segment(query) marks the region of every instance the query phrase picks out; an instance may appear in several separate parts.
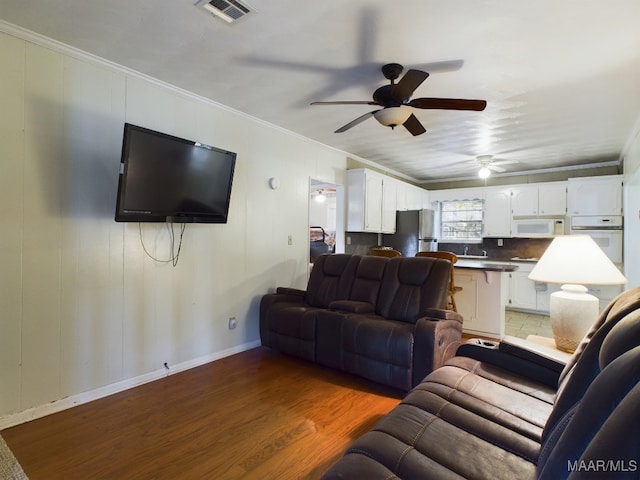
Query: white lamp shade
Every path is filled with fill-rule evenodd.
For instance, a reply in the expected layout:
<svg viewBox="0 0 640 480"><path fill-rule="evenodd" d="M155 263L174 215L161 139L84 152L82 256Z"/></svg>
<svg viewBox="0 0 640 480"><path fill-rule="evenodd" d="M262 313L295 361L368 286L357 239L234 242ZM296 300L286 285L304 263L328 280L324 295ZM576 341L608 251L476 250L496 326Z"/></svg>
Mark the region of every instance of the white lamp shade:
<svg viewBox="0 0 640 480"><path fill-rule="evenodd" d="M589 285L612 285L623 284L627 282L624 276L589 235L564 235L555 237L534 268L528 278L534 281L549 283Z"/></svg>
<svg viewBox="0 0 640 480"><path fill-rule="evenodd" d="M409 117L412 113L412 108L404 105L396 107L387 107L374 113L374 117L384 126L395 126L402 125Z"/></svg>

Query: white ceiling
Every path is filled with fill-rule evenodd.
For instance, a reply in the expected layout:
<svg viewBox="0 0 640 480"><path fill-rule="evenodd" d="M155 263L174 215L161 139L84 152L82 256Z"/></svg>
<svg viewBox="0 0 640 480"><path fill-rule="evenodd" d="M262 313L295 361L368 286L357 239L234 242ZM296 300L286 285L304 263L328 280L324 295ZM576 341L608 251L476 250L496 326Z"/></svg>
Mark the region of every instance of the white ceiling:
<svg viewBox="0 0 640 480"><path fill-rule="evenodd" d="M511 173L568 166L618 162L628 140L637 129L640 110L640 2L636 0L543 0L532 1L496 0L397 0L329 0L310 2L298 0L248 0L257 12L230 26L189 0L0 0L0 19L141 72L343 151L357 159L369 160L419 181L474 176L478 166L473 157L486 154L516 162L503 166ZM367 105L310 106L311 101L370 100L374 89L387 83L379 69L392 61L431 73L413 96L484 99L489 103L483 112L463 111L415 110L428 133L413 138L403 127L392 130L371 118L342 134L333 131L375 107Z"/></svg>

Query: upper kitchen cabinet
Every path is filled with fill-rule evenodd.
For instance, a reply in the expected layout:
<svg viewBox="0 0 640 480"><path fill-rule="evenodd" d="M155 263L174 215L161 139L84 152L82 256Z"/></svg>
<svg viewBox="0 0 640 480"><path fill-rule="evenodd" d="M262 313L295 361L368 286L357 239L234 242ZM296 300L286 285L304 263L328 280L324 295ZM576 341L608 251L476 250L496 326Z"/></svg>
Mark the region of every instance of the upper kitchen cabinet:
<svg viewBox="0 0 640 480"><path fill-rule="evenodd" d="M551 182L536 184L520 185L512 187L512 197L511 202L512 214L514 217L523 216L551 216L566 215L567 199L567 182Z"/></svg>
<svg viewBox="0 0 640 480"><path fill-rule="evenodd" d="M484 208L483 237L500 237L502 238L511 236L511 189L507 187L489 187L485 188L484 197L485 201Z"/></svg>
<svg viewBox="0 0 640 480"><path fill-rule="evenodd" d="M566 215L567 211L567 182L553 182L538 184L538 216L548 216Z"/></svg>
<svg viewBox="0 0 640 480"><path fill-rule="evenodd" d="M419 210L425 208L429 208L429 192L423 188L411 184L406 182L397 181L397 211L414 210Z"/></svg>
<svg viewBox="0 0 640 480"><path fill-rule="evenodd" d="M622 215L622 175L573 178L568 179L568 211L569 215Z"/></svg>
<svg viewBox="0 0 640 480"><path fill-rule="evenodd" d="M373 171L366 169L356 169L347 171L347 230L355 232L393 233L395 229L395 219L397 184L395 180Z"/></svg>

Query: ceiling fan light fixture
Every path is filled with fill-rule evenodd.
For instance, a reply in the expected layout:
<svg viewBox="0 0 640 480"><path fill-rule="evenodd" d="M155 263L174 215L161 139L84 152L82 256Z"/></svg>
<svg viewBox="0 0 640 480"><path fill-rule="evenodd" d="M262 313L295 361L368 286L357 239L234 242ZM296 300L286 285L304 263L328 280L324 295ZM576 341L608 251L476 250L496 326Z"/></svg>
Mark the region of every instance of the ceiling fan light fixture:
<svg viewBox="0 0 640 480"><path fill-rule="evenodd" d="M412 115L412 108L405 105L395 107L388 107L375 112L374 116L378 122L385 126L395 127L404 124L407 119Z"/></svg>
<svg viewBox="0 0 640 480"><path fill-rule="evenodd" d="M491 175L491 171L488 167L484 166L480 168L478 172L478 176L482 179L486 179L487 178Z"/></svg>

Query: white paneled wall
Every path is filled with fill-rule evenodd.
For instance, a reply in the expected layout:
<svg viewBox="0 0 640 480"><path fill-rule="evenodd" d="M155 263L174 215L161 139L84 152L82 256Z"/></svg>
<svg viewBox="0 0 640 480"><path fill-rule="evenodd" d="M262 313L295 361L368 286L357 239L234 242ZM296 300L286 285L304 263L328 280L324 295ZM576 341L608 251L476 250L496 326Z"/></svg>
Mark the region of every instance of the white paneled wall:
<svg viewBox="0 0 640 480"><path fill-rule="evenodd" d="M67 398L77 401L158 377L165 363L185 366L258 344L258 307L260 296L280 285L304 287L307 273L309 177L344 185L346 165L345 155L213 103L54 44L40 45L25 33L25 39L0 32L0 200L4 210L0 242L0 428L24 419L24 412ZM169 233L165 224L120 224L113 221L123 127L125 121L234 151L238 153L228 225L187 225L178 266L155 262L143 253L140 236L148 250L161 259L169 256ZM268 178L276 176L282 181L279 190L268 189ZM226 324L232 315L238 319L238 328L230 331ZM287 236L293 235L293 245L287 245Z"/></svg>

